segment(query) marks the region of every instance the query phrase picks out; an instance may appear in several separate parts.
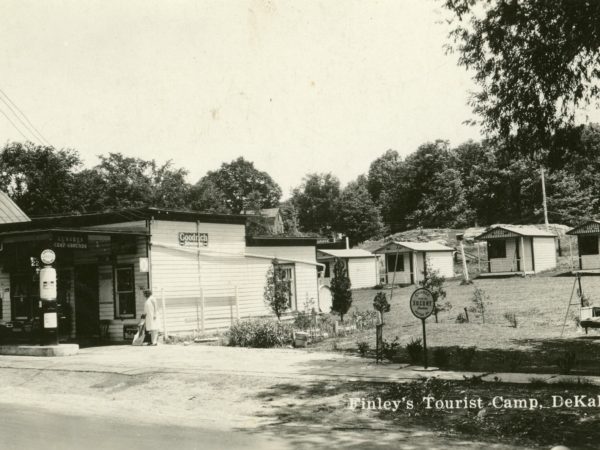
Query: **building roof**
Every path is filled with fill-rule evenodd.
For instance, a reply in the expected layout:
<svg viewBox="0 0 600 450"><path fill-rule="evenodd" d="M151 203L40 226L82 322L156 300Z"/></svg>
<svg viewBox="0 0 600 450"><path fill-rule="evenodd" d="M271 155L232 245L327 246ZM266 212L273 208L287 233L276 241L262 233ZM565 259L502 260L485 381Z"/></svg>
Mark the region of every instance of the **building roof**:
<svg viewBox="0 0 600 450"><path fill-rule="evenodd" d="M327 256L337 258L358 258L375 257L377 256L365 250L359 249L320 249L320 247L317 251Z"/></svg>
<svg viewBox="0 0 600 450"><path fill-rule="evenodd" d="M90 227L115 223L121 223L142 221L154 219L168 221L177 221L234 224L245 224L248 216L240 215L216 214L187 210L179 210L150 207L124 209L106 212L76 215L72 214L33 218L29 221L6 223L0 223L0 232L25 230L30 229L74 227Z"/></svg>
<svg viewBox="0 0 600 450"><path fill-rule="evenodd" d="M374 253L378 253L387 248L391 246L396 245L412 251L429 252L452 252L455 250L453 248L445 246L436 242L416 242L396 241L392 241L387 243L383 246L374 251Z"/></svg>
<svg viewBox="0 0 600 450"><path fill-rule="evenodd" d="M600 234L600 221L596 220L590 220L568 231L566 234L571 235L595 235Z"/></svg>
<svg viewBox="0 0 600 450"><path fill-rule="evenodd" d="M8 223L23 222L28 222L31 220L6 193L0 191L0 224Z"/></svg>
<svg viewBox="0 0 600 450"><path fill-rule="evenodd" d="M317 238L307 237L297 237L275 236L246 236L246 247L267 247L290 246L311 246L316 247Z"/></svg>
<svg viewBox="0 0 600 450"><path fill-rule="evenodd" d="M552 232L544 230L532 225L498 225L489 229L475 238L475 240L479 240L500 239L523 236L528 237L556 237L556 234Z"/></svg>

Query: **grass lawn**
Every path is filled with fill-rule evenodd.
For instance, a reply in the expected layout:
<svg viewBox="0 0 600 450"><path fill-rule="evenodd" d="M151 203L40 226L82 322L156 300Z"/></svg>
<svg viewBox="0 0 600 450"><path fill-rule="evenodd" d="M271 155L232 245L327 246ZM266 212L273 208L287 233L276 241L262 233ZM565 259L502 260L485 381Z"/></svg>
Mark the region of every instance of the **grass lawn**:
<svg viewBox="0 0 600 450"><path fill-rule="evenodd" d="M430 349L442 347L448 348L451 354L456 353L456 347L476 346L477 350L471 369L480 371L555 372L560 371L559 360L564 360L570 352L577 357L572 373L600 375L600 334L592 329L587 337L582 330L577 328L574 317L578 315L578 306L571 307L563 337L560 336L567 306L575 278L570 276L537 276L524 278L518 277L475 280L473 285L460 285L459 281L448 281L446 285L447 299L452 305L451 311L441 313L437 325L433 316L427 319L427 342ZM411 340L422 336L421 322L414 317L408 307L409 298L415 287L394 288L393 299L389 299L390 289L384 289L392 307L390 312L385 315L384 340L391 341L397 336L402 346ZM349 336L323 341L310 347L317 350L328 350L357 351L357 341L368 341L372 350L375 346L374 329ZM484 322L481 317L469 312L470 323L456 323L456 317L466 307L472 306L471 299L475 285L484 290L489 297ZM582 289L593 305L600 305L600 276L586 276L582 278ZM353 290L353 305L351 310L371 310L374 295L380 291L372 289ZM465 369L457 358L450 356L449 369ZM516 314L517 328L512 327L504 316L506 312Z"/></svg>

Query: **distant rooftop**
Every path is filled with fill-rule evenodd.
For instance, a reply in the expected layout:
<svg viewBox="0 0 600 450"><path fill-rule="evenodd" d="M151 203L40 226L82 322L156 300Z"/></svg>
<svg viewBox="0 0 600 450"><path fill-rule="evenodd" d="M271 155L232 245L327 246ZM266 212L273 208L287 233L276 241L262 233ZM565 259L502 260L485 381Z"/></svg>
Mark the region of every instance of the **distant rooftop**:
<svg viewBox="0 0 600 450"><path fill-rule="evenodd" d="M480 235L474 238L477 240L483 240L495 238L496 239L503 238L507 238L519 236L530 237L556 237L556 233L541 229L533 225L497 225L492 227Z"/></svg>
<svg viewBox="0 0 600 450"><path fill-rule="evenodd" d="M318 252L323 253L323 254L337 258L357 258L374 257L377 256L371 253L365 250L359 249L318 249Z"/></svg>
<svg viewBox="0 0 600 450"><path fill-rule="evenodd" d="M453 248L445 246L436 242L416 242L396 241L392 241L387 243L383 246L374 251L375 254L386 248L392 245L397 245L413 251L427 252L440 251L448 251L452 252L455 250Z"/></svg>

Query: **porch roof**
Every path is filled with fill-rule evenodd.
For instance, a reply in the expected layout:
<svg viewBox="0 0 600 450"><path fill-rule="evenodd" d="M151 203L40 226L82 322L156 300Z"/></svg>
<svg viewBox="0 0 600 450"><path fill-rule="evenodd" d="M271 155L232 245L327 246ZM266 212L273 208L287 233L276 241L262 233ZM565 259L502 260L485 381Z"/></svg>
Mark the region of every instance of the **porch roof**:
<svg viewBox="0 0 600 450"><path fill-rule="evenodd" d="M436 242L418 242L396 241L392 241L387 243L383 246L374 251L373 253L386 253L386 250L396 250L395 246L402 247L406 251L429 252L452 252L456 251L453 248L445 246ZM398 250L402 251L401 249Z"/></svg>
<svg viewBox="0 0 600 450"><path fill-rule="evenodd" d="M378 256L373 254L372 253L362 249L319 249L318 247L317 252L323 254L323 256L318 255L318 259L331 258L373 258Z"/></svg>
<svg viewBox="0 0 600 450"><path fill-rule="evenodd" d="M489 229L480 235L475 237L475 240L481 240L502 239L518 237L556 237L556 234L551 232L540 229L532 225L498 225Z"/></svg>
<svg viewBox="0 0 600 450"><path fill-rule="evenodd" d="M32 235L37 235L42 236L54 233L74 234L83 235L102 235L107 236L118 235L141 236L148 236L150 235L145 228L113 229L115 228L108 229L86 228L85 229L79 228L39 228L33 229L0 232L0 238L5 237Z"/></svg>
<svg viewBox="0 0 600 450"><path fill-rule="evenodd" d="M590 220L568 231L566 234L571 235L600 235L600 221L596 220Z"/></svg>

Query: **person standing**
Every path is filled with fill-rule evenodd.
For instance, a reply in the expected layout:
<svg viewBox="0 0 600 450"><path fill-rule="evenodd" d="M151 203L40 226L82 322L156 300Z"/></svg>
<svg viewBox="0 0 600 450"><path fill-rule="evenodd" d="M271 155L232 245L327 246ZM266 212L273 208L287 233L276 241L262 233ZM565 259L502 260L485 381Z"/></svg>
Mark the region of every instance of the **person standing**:
<svg viewBox="0 0 600 450"><path fill-rule="evenodd" d="M159 329L158 320L158 309L156 301L150 289L144 290L144 295L146 299L144 306L145 321L145 325L146 331L150 333L151 337L151 345L157 345Z"/></svg>

